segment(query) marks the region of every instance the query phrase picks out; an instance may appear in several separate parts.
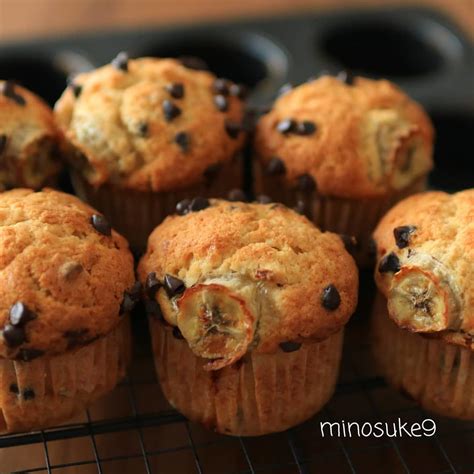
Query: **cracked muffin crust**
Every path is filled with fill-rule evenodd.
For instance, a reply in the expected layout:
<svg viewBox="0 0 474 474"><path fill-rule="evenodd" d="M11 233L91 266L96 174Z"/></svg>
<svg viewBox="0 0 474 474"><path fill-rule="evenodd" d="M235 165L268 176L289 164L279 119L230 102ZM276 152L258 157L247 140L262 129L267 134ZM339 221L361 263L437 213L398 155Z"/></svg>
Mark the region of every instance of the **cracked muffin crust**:
<svg viewBox="0 0 474 474"><path fill-rule="evenodd" d="M144 191L173 191L205 180L210 168L230 161L243 144L241 125L243 115L242 88L225 80L217 79L209 72L188 69L176 60L150 58L132 59L120 54L111 64L77 76L56 104L55 110L56 118L71 148L68 154L71 164L78 169L88 182L96 187L108 182L122 188Z"/></svg>
<svg viewBox="0 0 474 474"><path fill-rule="evenodd" d="M322 340L341 330L355 309L357 298L358 276L356 267L339 236L319 231L306 218L279 204L250 204L212 199L207 205L199 206L197 212L190 212L183 216L169 216L150 236L147 252L141 259L138 269L139 277L150 297L151 313L159 311L153 303L158 302L166 322L177 328L195 354L207 360L207 369L215 370L231 364L249 352L260 353L297 350L304 342Z"/></svg>
<svg viewBox="0 0 474 474"><path fill-rule="evenodd" d="M422 108L391 83L385 80L373 80L357 77L350 84L334 77L324 76L296 87L278 98L270 112L262 117L257 125L254 147L263 173L267 175L282 175L286 184L291 187L302 188L309 182L321 195L343 198L373 198L406 188L427 174L432 169L432 153L433 129L430 120Z"/></svg>
<svg viewBox="0 0 474 474"><path fill-rule="evenodd" d="M61 168L59 156L59 132L55 124L53 112L44 101L28 90L10 81L0 81L0 191L17 187L26 187L37 189L47 184L54 184L54 180Z"/></svg>
<svg viewBox="0 0 474 474"><path fill-rule="evenodd" d="M132 257L125 239L112 230L102 216L75 197L48 189L36 193L25 189L17 189L0 194L0 357L25 361L59 354L89 343L110 333L120 324L122 318L119 314L128 312L135 282Z"/></svg>
<svg viewBox="0 0 474 474"><path fill-rule="evenodd" d="M474 351L474 188L451 195L441 192L429 192L415 195L401 202L388 212L377 227L374 236L377 245L378 265L375 271L375 277L379 290L387 297L390 317L400 328L438 338Z"/></svg>

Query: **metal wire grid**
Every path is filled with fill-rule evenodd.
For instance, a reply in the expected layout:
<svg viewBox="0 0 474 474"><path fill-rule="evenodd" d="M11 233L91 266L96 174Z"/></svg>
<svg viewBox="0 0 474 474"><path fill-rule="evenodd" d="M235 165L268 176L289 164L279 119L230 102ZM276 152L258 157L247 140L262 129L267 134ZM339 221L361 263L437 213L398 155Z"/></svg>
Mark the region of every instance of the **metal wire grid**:
<svg viewBox="0 0 474 474"><path fill-rule="evenodd" d="M372 367L368 345L361 336L366 333L366 321L357 320L349 327L341 373L341 379L333 398L323 411L311 420L286 432L258 438L233 438L212 433L190 422L167 405L158 388L146 339L137 343L138 352L130 375L99 408L93 407L77 422L38 432L0 437L0 472L57 473L69 474L110 473L234 473L242 474L262 472L287 473L335 473L380 472L382 465L387 472L402 473L474 473L474 423L454 421L426 414L413 403L388 388ZM407 422L431 418L437 422L439 432L432 438L409 439L402 438L330 438L321 436L319 421L391 421L398 417Z"/></svg>

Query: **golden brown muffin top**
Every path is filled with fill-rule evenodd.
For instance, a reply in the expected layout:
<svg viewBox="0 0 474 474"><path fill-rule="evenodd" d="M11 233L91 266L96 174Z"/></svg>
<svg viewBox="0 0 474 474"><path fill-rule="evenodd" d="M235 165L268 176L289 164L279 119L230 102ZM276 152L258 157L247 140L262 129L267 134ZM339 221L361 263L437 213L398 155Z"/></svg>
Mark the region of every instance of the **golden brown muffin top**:
<svg viewBox="0 0 474 474"><path fill-rule="evenodd" d="M58 122L72 148L68 154L73 165L80 169L90 183L97 186L106 183L112 183L122 187L142 190L167 191L185 187L206 179L206 173L233 157L243 144L242 123L244 108L241 98L242 88L225 80L217 79L210 72L188 69L176 60L147 58L131 60L119 55L111 64L90 72L78 75L56 104L55 111Z"/></svg>
<svg viewBox="0 0 474 474"><path fill-rule="evenodd" d="M58 150L59 132L55 124L53 112L45 102L33 93L11 81L0 81L0 191L14 187L20 187L24 186L38 189L44 185L60 171L60 164Z"/></svg>
<svg viewBox="0 0 474 474"><path fill-rule="evenodd" d="M36 193L24 188L0 193L0 357L28 360L44 354L56 354L79 345L84 344L110 332L121 320L120 311L128 310L135 293L123 295L134 286L133 259L124 238L112 231L105 220L92 209L73 196L47 189Z"/></svg>
<svg viewBox="0 0 474 474"><path fill-rule="evenodd" d="M405 188L427 174L432 167L432 153L433 129L429 118L420 106L413 101L394 85L386 80L371 80L359 77L349 84L329 75L296 87L278 98L270 112L262 117L257 126L255 141L255 150L265 172L269 174L284 173L289 185L305 187L308 176L312 178L318 191L323 195L350 198L376 197Z"/></svg>
<svg viewBox="0 0 474 474"><path fill-rule="evenodd" d="M428 192L412 196L399 203L386 214L379 224L374 234L377 246L379 263L374 273L378 287L387 298L390 317L401 327L415 332L428 333L442 337L447 341L474 349L474 188L451 195L441 192Z"/></svg>
<svg viewBox="0 0 474 474"><path fill-rule="evenodd" d="M304 217L280 204L254 204L202 199L192 203L190 212L183 216L170 216L154 230L149 239L147 252L141 259L138 270L139 277L151 299L148 303L149 313L156 315L160 313L157 302L167 323L177 327L195 354L208 360L207 369L218 369L240 359L248 350L266 353L282 350L286 351L297 350L303 341L323 339L340 330L354 311L357 301L358 275L355 263L338 235L318 230Z"/></svg>

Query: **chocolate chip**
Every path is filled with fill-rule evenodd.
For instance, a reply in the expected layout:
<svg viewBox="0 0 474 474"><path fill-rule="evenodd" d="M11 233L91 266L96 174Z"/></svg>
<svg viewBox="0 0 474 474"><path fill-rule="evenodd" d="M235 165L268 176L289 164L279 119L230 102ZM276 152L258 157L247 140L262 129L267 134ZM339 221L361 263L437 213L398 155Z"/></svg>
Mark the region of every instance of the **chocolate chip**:
<svg viewBox="0 0 474 474"><path fill-rule="evenodd" d="M256 202L262 204L268 204L272 202L271 198L269 196L265 195L258 195L256 199Z"/></svg>
<svg viewBox="0 0 474 474"><path fill-rule="evenodd" d="M129 57L127 53L122 51L111 61L111 64L117 69L126 72L128 71L128 65Z"/></svg>
<svg viewBox="0 0 474 474"><path fill-rule="evenodd" d="M5 151L7 142L7 137L5 134L1 134L0 137L0 155Z"/></svg>
<svg viewBox="0 0 474 474"><path fill-rule="evenodd" d="M218 95L214 96L214 103L216 107L219 111L224 112L228 110L228 102L225 96L223 95Z"/></svg>
<svg viewBox="0 0 474 474"><path fill-rule="evenodd" d="M245 99L248 94L248 91L246 87L242 84L236 84L234 83L229 86L229 94L240 99Z"/></svg>
<svg viewBox="0 0 474 474"><path fill-rule="evenodd" d="M170 298L177 295L183 293L186 289L185 283L181 280L171 275L166 274L164 280L164 288Z"/></svg>
<svg viewBox="0 0 474 474"><path fill-rule="evenodd" d="M338 80L346 84L347 85L352 85L354 84L355 76L349 71L340 71L336 76Z"/></svg>
<svg viewBox="0 0 474 474"><path fill-rule="evenodd" d="M283 352L288 353L294 352L300 349L302 344L301 343L288 341L289 342L283 342L279 344L279 346Z"/></svg>
<svg viewBox="0 0 474 474"><path fill-rule="evenodd" d="M35 398L35 393L33 389L28 388L23 391L23 399L26 400L30 400Z"/></svg>
<svg viewBox="0 0 474 474"><path fill-rule="evenodd" d="M213 91L217 94L223 95L225 96L229 94L229 85L227 80L223 78L218 78L214 80L212 87Z"/></svg>
<svg viewBox="0 0 474 474"><path fill-rule="evenodd" d="M205 61L200 58L193 56L180 56L178 59L184 67L195 70L209 70L208 66Z"/></svg>
<svg viewBox="0 0 474 474"><path fill-rule="evenodd" d="M9 391L17 395L19 394L19 388L17 384L13 383L12 383L9 388Z"/></svg>
<svg viewBox="0 0 474 474"><path fill-rule="evenodd" d="M88 339L89 329L85 328L74 330L69 330L64 332L63 335L68 341L67 349L70 349L86 343Z"/></svg>
<svg viewBox="0 0 474 474"><path fill-rule="evenodd" d="M9 313L10 323L14 326L24 326L28 322L37 318L37 314L32 311L22 302L16 302L10 309Z"/></svg>
<svg viewBox="0 0 474 474"><path fill-rule="evenodd" d="M304 175L300 175L297 179L297 186L299 190L308 192L316 189L316 183L314 179L311 175L307 174L302 174Z"/></svg>
<svg viewBox="0 0 474 474"><path fill-rule="evenodd" d="M393 230L395 241L398 248L402 249L408 246L411 234L415 232L416 227L411 225L401 226L397 227Z"/></svg>
<svg viewBox="0 0 474 474"><path fill-rule="evenodd" d="M63 264L59 269L59 273L61 277L68 281L71 281L77 278L81 274L84 269L80 263L72 261L70 261Z"/></svg>
<svg viewBox="0 0 474 474"><path fill-rule="evenodd" d="M286 173L286 167L284 161L277 157L272 157L268 162L266 166L265 173L272 176L281 175Z"/></svg>
<svg viewBox="0 0 474 474"><path fill-rule="evenodd" d="M189 207L191 202L190 199L185 199L177 203L176 208L176 213L179 215L184 215L188 213L189 211Z"/></svg>
<svg viewBox="0 0 474 474"><path fill-rule="evenodd" d="M181 109L177 106L171 101L167 99L165 99L162 103L162 108L164 116L166 121L171 121L175 118L179 116L181 113Z"/></svg>
<svg viewBox="0 0 474 474"><path fill-rule="evenodd" d="M131 312L134 308L140 298L141 292L141 283L137 281L130 289L124 292L124 296L120 308L120 315Z"/></svg>
<svg viewBox="0 0 474 474"><path fill-rule="evenodd" d="M134 309L135 305L135 302L131 296L126 292L125 291L124 296L122 302L120 306L120 310L119 314L122 315L130 312Z"/></svg>
<svg viewBox="0 0 474 474"><path fill-rule="evenodd" d="M179 328L175 326L176 327L173 327L172 333L174 338L183 340L184 338Z"/></svg>
<svg viewBox="0 0 474 474"><path fill-rule="evenodd" d="M145 137L147 136L149 131L149 127L147 123L145 122L140 122L138 126L138 133L141 137Z"/></svg>
<svg viewBox="0 0 474 474"><path fill-rule="evenodd" d="M146 300L145 303L145 310L147 314L148 315L163 321L164 319L161 309L160 305L154 300Z"/></svg>
<svg viewBox="0 0 474 474"><path fill-rule="evenodd" d="M225 130L230 137L234 139L236 139L239 135L242 129L241 125L238 123L227 119L225 122Z"/></svg>
<svg viewBox="0 0 474 474"><path fill-rule="evenodd" d="M237 189L232 189L228 194L227 198L229 201L236 202L238 201L242 202L246 202L247 201L247 197L245 193L240 189L235 188Z"/></svg>
<svg viewBox="0 0 474 474"><path fill-rule="evenodd" d="M395 273L399 271L401 267L399 259L395 253L391 252L383 257L380 262L378 269L379 273Z"/></svg>
<svg viewBox="0 0 474 474"><path fill-rule="evenodd" d="M304 135L309 135L313 134L316 130L316 126L313 122L309 121L302 121L304 122L299 122L296 126L295 132L296 134L306 136Z"/></svg>
<svg viewBox="0 0 474 474"><path fill-rule="evenodd" d="M176 99L180 99L184 97L184 85L181 83L174 82L176 83L171 83L165 86L166 91L174 98Z"/></svg>
<svg viewBox="0 0 474 474"><path fill-rule="evenodd" d="M174 138L174 142L180 147L183 153L184 153L188 152L190 143L190 138L189 134L183 131L181 131L176 134Z"/></svg>
<svg viewBox="0 0 474 474"><path fill-rule="evenodd" d="M214 163L206 168L203 174L206 179L206 180L211 181L215 179L219 172L221 168L221 164L219 163Z"/></svg>
<svg viewBox="0 0 474 474"><path fill-rule="evenodd" d="M22 344L26 340L26 336L25 332L23 328L18 326L13 326L12 324L8 324L4 326L3 333L3 337L6 343L10 347L16 347Z"/></svg>
<svg viewBox="0 0 474 474"><path fill-rule="evenodd" d="M156 276L156 272L150 272L147 276L145 284L145 289L147 293L147 294L151 299L155 298L157 292L160 287L162 286L161 283Z"/></svg>
<svg viewBox="0 0 474 474"><path fill-rule="evenodd" d="M276 127L277 131L283 134L287 134L294 131L296 127L296 123L293 119L289 118L285 118L287 119L284 119L279 122L278 123Z"/></svg>
<svg viewBox="0 0 474 474"><path fill-rule="evenodd" d="M38 349L34 349L33 348L29 349L20 349L16 358L19 360L26 362L30 361L44 355L44 351Z"/></svg>
<svg viewBox="0 0 474 474"><path fill-rule="evenodd" d="M345 234L340 234L340 237L347 251L352 254L357 248L358 247L358 243L356 237L347 235Z"/></svg>
<svg viewBox="0 0 474 474"><path fill-rule="evenodd" d="M74 78L69 78L68 81L68 86L71 90L76 99L77 98L81 95L82 91L82 85L78 84L74 81Z"/></svg>
<svg viewBox="0 0 474 474"><path fill-rule="evenodd" d="M0 86L0 94L1 94L17 103L18 105L23 106L26 104L26 100L20 95L15 91L15 85L14 81L8 80L3 82Z"/></svg>
<svg viewBox="0 0 474 474"><path fill-rule="evenodd" d="M283 86L282 85L278 91L277 96L279 97L284 95L291 91L293 89L293 85L290 83L285 83Z"/></svg>
<svg viewBox="0 0 474 474"><path fill-rule="evenodd" d="M208 199L203 197L197 197L192 199L190 204L189 207L189 212L195 212L203 210L209 207L210 203Z"/></svg>
<svg viewBox="0 0 474 474"><path fill-rule="evenodd" d="M293 208L294 211L302 215L306 214L305 213L305 202L301 200L298 200L297 204Z"/></svg>
<svg viewBox="0 0 474 474"><path fill-rule="evenodd" d="M107 220L103 215L93 214L91 217L91 223L95 230L100 233L106 236L111 236L112 232L112 228Z"/></svg>
<svg viewBox="0 0 474 474"><path fill-rule="evenodd" d="M335 310L339 307L341 300L339 292L333 284L331 284L324 288L321 298L321 302L324 308L328 310Z"/></svg>

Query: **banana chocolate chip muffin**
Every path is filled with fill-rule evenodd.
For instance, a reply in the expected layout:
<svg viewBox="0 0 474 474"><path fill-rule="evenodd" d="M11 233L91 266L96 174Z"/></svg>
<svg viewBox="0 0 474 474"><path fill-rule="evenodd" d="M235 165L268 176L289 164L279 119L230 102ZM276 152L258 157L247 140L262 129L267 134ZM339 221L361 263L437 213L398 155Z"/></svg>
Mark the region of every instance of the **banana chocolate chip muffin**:
<svg viewBox="0 0 474 474"><path fill-rule="evenodd" d="M257 435L284 430L311 417L324 405L333 392L338 373L344 326L355 309L357 300L358 276L355 264L337 235L321 232L304 217L280 204L252 204L197 198L188 206L180 206L181 215L168 217L150 236L147 251L140 261L138 274L148 298L146 304L150 324L156 368L165 395L173 406L190 418L222 433L237 435Z"/></svg>
<svg viewBox="0 0 474 474"><path fill-rule="evenodd" d="M380 292L373 316L375 356L388 380L395 386L407 393L427 409L449 416L474 420L474 188L451 195L441 192L429 192L407 198L389 211L379 224L374 234L378 249L379 263L374 275Z"/></svg>
<svg viewBox="0 0 474 474"><path fill-rule="evenodd" d="M172 214L178 201L198 195L225 197L229 189L242 186L242 164L238 153L243 144L244 136L241 125L244 112L243 87L223 79L218 79L209 72L189 69L176 60L151 58L130 59L122 52L111 64L75 77L56 105L55 110L57 120L64 133L68 149L66 154L73 169L73 183L78 194L105 214L114 226L128 238L133 248L145 248L148 235L167 215Z"/></svg>
<svg viewBox="0 0 474 474"><path fill-rule="evenodd" d="M370 236L382 215L398 200L424 188L426 177L432 166L433 129L430 121L423 109L387 80L373 80L345 75L341 77L323 76L299 86L280 96L269 113L263 116L257 125L255 137L255 174L257 190L291 207L296 206L323 229L356 237L358 244L354 254L358 262L365 266L371 262Z"/></svg>
<svg viewBox="0 0 474 474"><path fill-rule="evenodd" d="M54 185L61 166L59 156L59 138L60 134L55 124L53 112L45 102L33 93L17 85L11 81L0 81L0 191L18 187L26 187L38 189L46 185Z"/></svg>
<svg viewBox="0 0 474 474"><path fill-rule="evenodd" d="M134 277L133 259L125 239L112 230L104 217L72 196L47 189L36 193L24 188L0 193L0 432L22 431L47 427L68 419L97 398L111 390L123 376L130 357L130 335L128 314L139 294Z"/></svg>

